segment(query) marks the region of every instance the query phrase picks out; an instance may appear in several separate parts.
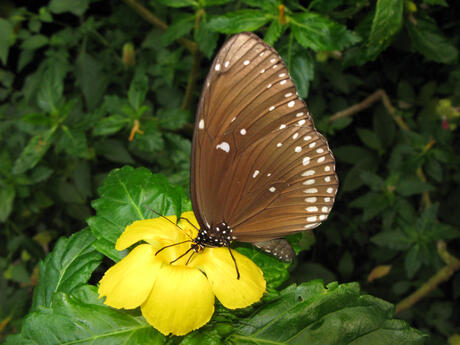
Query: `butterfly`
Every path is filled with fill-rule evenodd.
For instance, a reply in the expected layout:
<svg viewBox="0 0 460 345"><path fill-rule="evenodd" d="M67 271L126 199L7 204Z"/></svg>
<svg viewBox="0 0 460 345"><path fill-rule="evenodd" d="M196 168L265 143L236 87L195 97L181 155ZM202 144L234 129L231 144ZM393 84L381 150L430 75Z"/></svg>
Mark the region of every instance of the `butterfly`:
<svg viewBox="0 0 460 345"><path fill-rule="evenodd" d="M215 58L204 84L196 115L191 162L191 193L192 207L201 229L194 241L195 251L207 247L229 247L232 241L248 242L284 261L292 261L296 254L288 241L282 238L287 235L316 228L328 217L334 202L338 187L338 180L335 170L335 160L326 140L315 128L313 121L304 101L300 99L285 64L277 52L255 34L244 32L231 37L222 47Z"/></svg>

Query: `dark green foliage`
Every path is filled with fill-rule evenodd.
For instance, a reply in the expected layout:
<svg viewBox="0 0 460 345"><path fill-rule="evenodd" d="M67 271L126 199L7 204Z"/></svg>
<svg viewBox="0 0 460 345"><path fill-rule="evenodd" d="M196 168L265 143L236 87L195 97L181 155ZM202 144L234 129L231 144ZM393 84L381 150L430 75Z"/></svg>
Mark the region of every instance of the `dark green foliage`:
<svg viewBox="0 0 460 345"><path fill-rule="evenodd" d="M412 307L398 315L414 327L393 318L392 307L378 298L396 303L417 290L446 265L436 249L445 241L450 254L459 257L460 160L459 155L460 90L458 2L438 0L319 1L181 0L105 2L92 0L44 0L27 2L7 1L0 8L0 189L0 306L1 341L10 333L7 344L112 343L255 344L279 343L364 344L418 344L424 341L416 328L429 334L426 344L446 344L449 337L458 332L460 279L458 272ZM281 53L297 86L299 96L306 99L316 126L327 138L336 159L341 188L329 219L315 232L292 237L299 257L293 265L284 264L246 245L234 246L263 268L269 288L261 304L233 313L218 306L212 322L197 332L168 340L154 330L138 314L109 309L97 300L95 286L107 264L98 267L103 253L115 262L124 256L113 248L119 233L133 220L155 216L151 209L164 214L178 214L191 208L188 197L191 142L194 114L203 81L214 55L229 33L253 30ZM357 112L331 121L331 116L363 101L378 89L385 90L389 104L378 100ZM386 276L368 283L369 273L378 265L392 265ZM346 283L327 285L311 280L319 278L328 283L336 280ZM143 13L128 4L144 5ZM280 318L280 305L289 310ZM360 292L353 280L359 282L366 294ZM81 332L75 330L74 324L82 325ZM282 332L289 326L291 335Z"/></svg>

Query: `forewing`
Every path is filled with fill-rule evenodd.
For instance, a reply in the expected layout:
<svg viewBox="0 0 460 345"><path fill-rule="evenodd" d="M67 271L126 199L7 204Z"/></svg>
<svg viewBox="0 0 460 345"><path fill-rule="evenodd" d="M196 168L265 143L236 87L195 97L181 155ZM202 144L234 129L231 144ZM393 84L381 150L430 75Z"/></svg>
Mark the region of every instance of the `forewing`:
<svg viewBox="0 0 460 345"><path fill-rule="evenodd" d="M202 227L226 221L233 230L233 234L238 240L251 242L268 240L284 236L290 233L315 228L327 217L334 201L338 183L335 171L335 163L326 141L316 130L304 102L298 98L295 87L283 62L275 50L266 44L254 34L244 33L234 36L226 42L216 57L206 80L197 113L193 144L191 193L193 208Z"/></svg>

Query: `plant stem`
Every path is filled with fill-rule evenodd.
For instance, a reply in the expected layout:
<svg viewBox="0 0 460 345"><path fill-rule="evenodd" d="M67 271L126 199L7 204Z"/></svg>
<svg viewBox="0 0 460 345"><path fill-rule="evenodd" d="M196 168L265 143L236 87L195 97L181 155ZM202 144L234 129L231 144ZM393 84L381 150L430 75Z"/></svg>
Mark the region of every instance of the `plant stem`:
<svg viewBox="0 0 460 345"><path fill-rule="evenodd" d="M446 262L446 266L440 270L418 289L413 293L398 303L396 306L395 315L411 307L420 300L424 297L430 292L436 288L443 282L449 280L456 271L460 269L460 260L448 252L444 241L438 241L438 252L442 259Z"/></svg>
<svg viewBox="0 0 460 345"><path fill-rule="evenodd" d="M181 108L183 110L189 109L191 105L193 99L193 95L195 88L198 74L199 74L200 65L201 57L201 53L197 49L193 54L193 63L192 68L189 75L186 89L185 94Z"/></svg>
<svg viewBox="0 0 460 345"><path fill-rule="evenodd" d="M397 115L395 109L392 105L386 92L382 89L378 89L364 100L344 110L338 112L333 115L329 118L329 124L340 118L348 117L353 115L369 107L374 103L379 100L381 100L383 104L398 126L403 130L408 130L409 128L407 124L404 121L401 116Z"/></svg>
<svg viewBox="0 0 460 345"><path fill-rule="evenodd" d="M142 5L136 0L124 0L124 2L137 12L143 19L159 28L163 31L167 29L168 25L163 21ZM185 46L189 51L193 53L198 50L197 44L194 42L183 37L178 39L178 42Z"/></svg>

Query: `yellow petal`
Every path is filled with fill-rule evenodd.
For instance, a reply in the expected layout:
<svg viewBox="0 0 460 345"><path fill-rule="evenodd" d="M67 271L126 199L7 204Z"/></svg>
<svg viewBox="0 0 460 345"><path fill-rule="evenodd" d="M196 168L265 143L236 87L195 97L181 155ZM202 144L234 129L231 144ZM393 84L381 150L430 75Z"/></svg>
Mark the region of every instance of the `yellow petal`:
<svg viewBox="0 0 460 345"><path fill-rule="evenodd" d="M142 313L148 322L162 333L166 335L170 333L177 335L184 335L206 324L210 319L214 311L214 296L208 281L202 272L195 268L183 266L163 265L158 279L156 280L154 286L150 295L146 301L141 307Z"/></svg>
<svg viewBox="0 0 460 345"><path fill-rule="evenodd" d="M127 248L137 242L143 240L149 243L157 249L158 249L167 244L180 242L188 239L180 229L175 225L176 221L176 216L168 216L169 221L162 217L151 219L136 221L127 227L120 237L117 240L115 248L118 250L122 250Z"/></svg>
<svg viewBox="0 0 460 345"><path fill-rule="evenodd" d="M195 255L190 265L198 268L205 272L211 285L213 292L219 300L226 308L233 309L246 307L260 300L266 288L266 283L262 272L258 266L253 263L250 259L236 251L232 250L234 256L237 264L240 275L240 279L238 279L234 262L230 255L228 248L207 248L201 253Z"/></svg>
<svg viewBox="0 0 460 345"><path fill-rule="evenodd" d="M146 300L150 293L161 266L161 261L155 259L154 250L151 245L146 244L142 244L133 249L128 255L119 262L107 270L100 282L98 292L100 297L106 296L104 303L112 307L130 309L138 307Z"/></svg>

